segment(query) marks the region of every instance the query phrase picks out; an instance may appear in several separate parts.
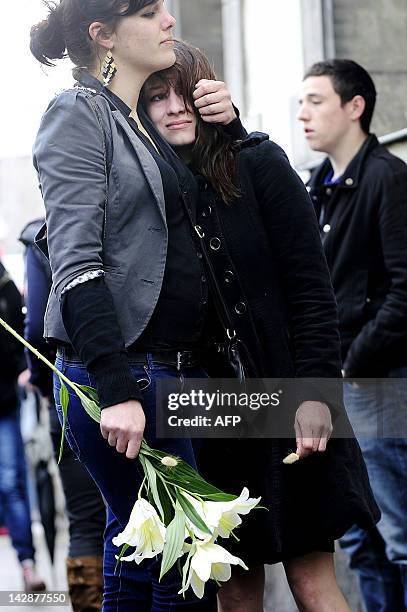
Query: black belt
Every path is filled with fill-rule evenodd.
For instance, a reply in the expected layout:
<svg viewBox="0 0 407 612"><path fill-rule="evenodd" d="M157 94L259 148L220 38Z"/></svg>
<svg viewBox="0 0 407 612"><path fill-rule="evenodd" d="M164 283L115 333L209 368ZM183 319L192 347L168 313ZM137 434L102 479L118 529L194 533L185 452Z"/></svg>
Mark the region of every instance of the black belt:
<svg viewBox="0 0 407 612"><path fill-rule="evenodd" d="M151 356L151 360L156 363L175 366L179 370L183 368L194 367L200 364L202 360L203 351L198 349L192 350L146 350L145 352L133 351L129 348L128 353L129 361L145 364L148 362L147 355ZM65 360L82 363L79 355L70 347L58 347L57 356Z"/></svg>

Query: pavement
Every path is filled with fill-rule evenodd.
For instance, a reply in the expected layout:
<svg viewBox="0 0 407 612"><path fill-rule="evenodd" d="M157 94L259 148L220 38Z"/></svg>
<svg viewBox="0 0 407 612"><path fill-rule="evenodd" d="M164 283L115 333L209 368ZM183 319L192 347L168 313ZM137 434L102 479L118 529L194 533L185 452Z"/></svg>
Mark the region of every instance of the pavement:
<svg viewBox="0 0 407 612"><path fill-rule="evenodd" d="M43 530L41 523L33 522L32 528L36 553L36 564L39 573L44 580L48 591L67 591L67 584L65 570L65 562L67 547L67 530L65 525L59 530L56 543L55 563L52 567L49 555L46 548ZM0 591L24 591L21 569L16 555L8 536L0 536ZM5 606L0 606L0 612L4 610L8 612L26 611L30 609L39 612L72 612L70 604L62 606L22 606L9 604Z"/></svg>

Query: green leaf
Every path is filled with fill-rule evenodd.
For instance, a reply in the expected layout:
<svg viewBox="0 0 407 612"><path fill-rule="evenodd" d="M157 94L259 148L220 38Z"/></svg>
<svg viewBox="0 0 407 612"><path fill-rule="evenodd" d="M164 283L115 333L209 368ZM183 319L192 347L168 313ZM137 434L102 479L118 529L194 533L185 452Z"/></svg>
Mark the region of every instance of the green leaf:
<svg viewBox="0 0 407 612"><path fill-rule="evenodd" d="M144 470L145 475L147 478L149 485L155 504L160 515L162 521L164 522L164 512L162 507L160 498L157 487L157 479L156 472L149 460L145 457L140 457L141 462Z"/></svg>
<svg viewBox="0 0 407 612"><path fill-rule="evenodd" d="M236 495L224 493L214 493L216 494L212 494L204 495L205 499L211 501L217 501L221 502L232 501L236 499L237 497Z"/></svg>
<svg viewBox="0 0 407 612"><path fill-rule="evenodd" d="M117 559L117 562L115 568L114 573L116 573L118 566L122 558L129 547L129 545L128 544L124 544Z"/></svg>
<svg viewBox="0 0 407 612"><path fill-rule="evenodd" d="M186 515L195 526L203 532L211 535L211 532L203 520L192 505L180 491L176 489L176 494L177 500L182 508Z"/></svg>
<svg viewBox="0 0 407 612"><path fill-rule="evenodd" d="M99 400L97 390L92 387L85 385L80 385L76 383L77 388L78 387L86 393L94 402L99 403Z"/></svg>
<svg viewBox="0 0 407 612"><path fill-rule="evenodd" d="M172 500L170 499L167 491L160 477L157 480L157 488L161 502L163 510L164 516L164 521L163 521L165 525L169 525L174 515L174 509Z"/></svg>
<svg viewBox="0 0 407 612"><path fill-rule="evenodd" d="M81 391L77 387L76 392L80 400L82 405L85 410L90 417L97 422L100 423L101 410L98 404L94 401L90 399Z"/></svg>
<svg viewBox="0 0 407 612"><path fill-rule="evenodd" d="M185 516L181 506L177 503L176 505L174 518L169 525L166 532L166 538L162 558L160 576L159 580L161 581L162 577L171 569L181 555L185 538Z"/></svg>
<svg viewBox="0 0 407 612"><path fill-rule="evenodd" d="M67 388L64 383L60 380L61 385L60 390L59 397L63 415L63 423L61 435L60 449L59 453L58 464L59 464L62 458L64 441L65 436L67 419L67 415L69 400L69 396Z"/></svg>
<svg viewBox="0 0 407 612"><path fill-rule="evenodd" d="M148 456L151 463L158 473L163 475L167 482L177 485L191 493L195 493L210 500L212 495L223 496L215 498L218 501L229 501L235 499L237 495L230 495L220 490L203 479L198 472L181 459L177 459L178 465L169 469L161 463L162 458L169 455L164 452L152 449L143 441L141 447L140 456Z"/></svg>

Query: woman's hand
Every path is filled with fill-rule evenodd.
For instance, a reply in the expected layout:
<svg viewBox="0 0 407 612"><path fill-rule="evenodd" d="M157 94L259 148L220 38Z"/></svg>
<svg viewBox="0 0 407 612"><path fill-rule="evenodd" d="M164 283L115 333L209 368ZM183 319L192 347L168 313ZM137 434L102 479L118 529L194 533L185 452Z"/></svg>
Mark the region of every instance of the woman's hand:
<svg viewBox="0 0 407 612"><path fill-rule="evenodd" d="M105 408L101 411L101 416L100 427L103 437L108 440L109 445L116 447L117 452L124 453L130 459L134 459L138 455L145 428L145 416L140 402L133 400L129 401L109 407Z"/></svg>
<svg viewBox="0 0 407 612"><path fill-rule="evenodd" d="M328 406L324 403L316 401L305 401L299 407L296 413L294 428L295 428L297 447L297 454L302 458L314 452L322 452L326 450L326 446L333 429L331 415Z"/></svg>
<svg viewBox="0 0 407 612"><path fill-rule="evenodd" d="M231 99L231 95L224 82L220 81L202 79L196 85L193 94L195 105L199 112L203 121L210 123L216 123L224 125L228 124L236 118L236 114Z"/></svg>

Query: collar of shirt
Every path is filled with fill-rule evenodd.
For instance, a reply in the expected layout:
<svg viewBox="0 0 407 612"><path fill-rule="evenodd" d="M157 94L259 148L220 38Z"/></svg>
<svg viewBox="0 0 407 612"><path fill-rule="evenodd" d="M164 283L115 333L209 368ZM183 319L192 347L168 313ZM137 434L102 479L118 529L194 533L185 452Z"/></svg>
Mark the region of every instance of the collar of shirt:
<svg viewBox="0 0 407 612"><path fill-rule="evenodd" d="M339 184L342 180L342 175L341 175L334 180L333 179L333 169L331 168L325 176L323 183L325 185L334 185Z"/></svg>

